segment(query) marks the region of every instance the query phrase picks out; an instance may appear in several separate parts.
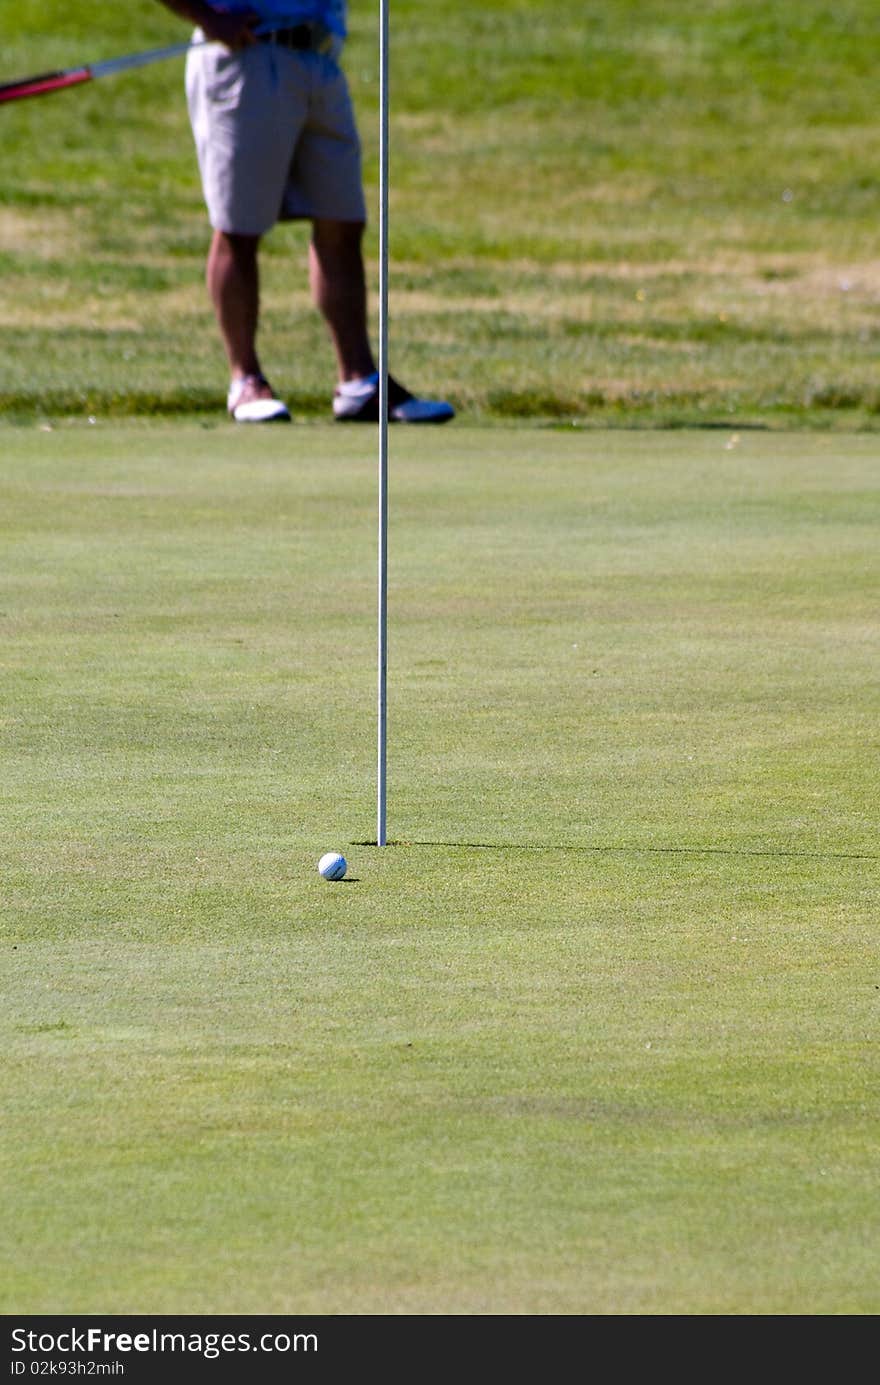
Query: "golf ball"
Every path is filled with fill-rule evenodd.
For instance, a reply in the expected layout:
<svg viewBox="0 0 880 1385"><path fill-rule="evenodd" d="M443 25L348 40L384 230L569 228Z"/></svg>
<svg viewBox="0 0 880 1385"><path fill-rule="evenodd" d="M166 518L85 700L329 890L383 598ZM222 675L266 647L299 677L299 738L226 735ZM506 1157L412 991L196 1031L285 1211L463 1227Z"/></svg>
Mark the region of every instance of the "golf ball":
<svg viewBox="0 0 880 1385"><path fill-rule="evenodd" d="M344 878L347 868L346 858L340 853L333 850L322 855L317 866L318 871L323 878L333 881Z"/></svg>

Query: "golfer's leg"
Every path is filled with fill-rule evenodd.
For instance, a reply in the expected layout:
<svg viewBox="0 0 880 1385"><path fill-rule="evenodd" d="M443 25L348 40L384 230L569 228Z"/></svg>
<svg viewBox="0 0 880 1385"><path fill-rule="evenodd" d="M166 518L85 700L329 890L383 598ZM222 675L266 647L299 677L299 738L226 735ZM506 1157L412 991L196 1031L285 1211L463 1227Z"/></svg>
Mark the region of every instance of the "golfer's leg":
<svg viewBox="0 0 880 1385"><path fill-rule="evenodd" d="M207 283L233 379L248 375L262 374L256 351L256 339L259 310L259 281L258 258L259 237L215 231L207 260Z"/></svg>
<svg viewBox="0 0 880 1385"><path fill-rule="evenodd" d="M310 246L310 281L314 301L327 323L337 360L340 382L364 378L373 374L376 368L368 333L366 280L361 246L364 229L363 223L317 219L312 222L312 238Z"/></svg>

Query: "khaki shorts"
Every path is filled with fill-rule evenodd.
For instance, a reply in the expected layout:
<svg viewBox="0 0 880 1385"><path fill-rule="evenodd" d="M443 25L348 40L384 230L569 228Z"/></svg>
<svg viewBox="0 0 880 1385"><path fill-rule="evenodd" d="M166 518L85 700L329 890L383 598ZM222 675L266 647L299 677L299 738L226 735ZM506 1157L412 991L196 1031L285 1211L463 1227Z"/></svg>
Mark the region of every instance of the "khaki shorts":
<svg viewBox="0 0 880 1385"><path fill-rule="evenodd" d="M333 57L315 52L286 49L269 43L257 43L235 54L215 43L193 48L187 56L186 91L206 205L214 229L245 235L262 235L281 219L323 219L366 222L366 211L362 184L360 143L346 78Z"/></svg>

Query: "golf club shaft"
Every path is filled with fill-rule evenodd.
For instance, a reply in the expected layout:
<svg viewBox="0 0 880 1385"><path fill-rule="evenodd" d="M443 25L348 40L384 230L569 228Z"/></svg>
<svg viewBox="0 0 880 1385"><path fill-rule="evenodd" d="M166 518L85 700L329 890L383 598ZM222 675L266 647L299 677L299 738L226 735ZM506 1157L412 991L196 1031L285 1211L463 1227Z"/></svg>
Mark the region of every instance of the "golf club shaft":
<svg viewBox="0 0 880 1385"><path fill-rule="evenodd" d="M378 650L378 769L377 792L377 845L386 846L387 762L387 623L388 553L388 272L389 264L389 45L390 41L389 0L380 0L379 83L380 107L379 160L379 517Z"/></svg>
<svg viewBox="0 0 880 1385"><path fill-rule="evenodd" d="M93 80L182 55L195 48L204 46L213 41L206 38L154 49L141 51L68 69L34 75L0 85L0 103L46 94ZM258 36L286 26L290 20L275 19L261 24L252 31Z"/></svg>
<svg viewBox="0 0 880 1385"><path fill-rule="evenodd" d="M193 44L188 43L127 55L75 68L39 74L0 86L0 102L49 93L127 69L141 66L185 53Z"/></svg>

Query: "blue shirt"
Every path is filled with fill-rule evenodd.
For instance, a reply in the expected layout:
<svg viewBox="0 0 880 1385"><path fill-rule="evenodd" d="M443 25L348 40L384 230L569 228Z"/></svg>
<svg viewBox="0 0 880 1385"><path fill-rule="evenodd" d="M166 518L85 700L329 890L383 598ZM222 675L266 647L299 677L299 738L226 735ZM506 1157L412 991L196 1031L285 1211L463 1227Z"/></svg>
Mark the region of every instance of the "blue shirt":
<svg viewBox="0 0 880 1385"><path fill-rule="evenodd" d="M290 19L291 24L308 22L319 24L341 39L346 37L346 0L225 0L222 4L218 1L213 7L230 11L246 11L254 13L265 19L276 18Z"/></svg>

